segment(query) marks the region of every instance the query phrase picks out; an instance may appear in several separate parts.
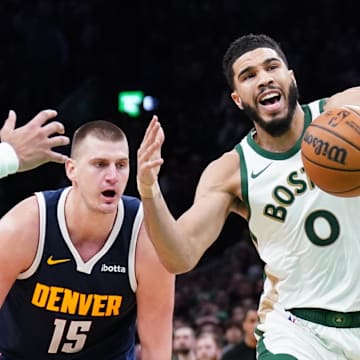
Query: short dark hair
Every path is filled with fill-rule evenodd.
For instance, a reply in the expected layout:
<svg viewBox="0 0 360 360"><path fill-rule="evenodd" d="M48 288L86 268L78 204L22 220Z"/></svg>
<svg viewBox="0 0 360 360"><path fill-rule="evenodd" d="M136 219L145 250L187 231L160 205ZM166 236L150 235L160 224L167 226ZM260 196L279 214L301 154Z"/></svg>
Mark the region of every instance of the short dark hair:
<svg viewBox="0 0 360 360"><path fill-rule="evenodd" d="M234 40L229 46L224 55L222 63L223 72L225 76L227 83L232 90L234 87L233 78L234 74L233 69L233 64L239 57L248 52L254 50L258 48L269 48L275 50L276 52L288 67L288 62L286 57L279 44L275 40L268 36L264 34L254 34L250 34L244 35Z"/></svg>
<svg viewBox="0 0 360 360"><path fill-rule="evenodd" d="M91 135L101 140L118 141L126 140L126 136L122 129L110 122L105 120L94 120L86 123L80 126L75 132L72 139L71 153L71 157L73 157L79 144L83 142L86 137Z"/></svg>

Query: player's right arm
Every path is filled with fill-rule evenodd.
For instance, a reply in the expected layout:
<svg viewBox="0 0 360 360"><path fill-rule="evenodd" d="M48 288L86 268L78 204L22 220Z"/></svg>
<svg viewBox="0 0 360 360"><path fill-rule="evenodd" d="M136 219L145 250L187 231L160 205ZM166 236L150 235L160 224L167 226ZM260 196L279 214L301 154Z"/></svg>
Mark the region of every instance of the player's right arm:
<svg viewBox="0 0 360 360"><path fill-rule="evenodd" d="M36 253L38 243L39 231L39 220L37 200L34 196L24 200L18 204L2 217L0 221L0 308L18 275L29 268L33 261Z"/></svg>
<svg viewBox="0 0 360 360"><path fill-rule="evenodd" d="M236 211L235 207L238 203L240 183L239 160L238 155L234 152L227 153L210 164L204 171L198 184L193 205L177 220L171 214L157 184L157 176L163 161L160 152L164 137L161 127L156 117L150 123L138 152L138 189L143 201L145 223L151 239L162 262L169 271L175 273L181 273L191 270L197 263L208 247L217 239L228 216L231 211Z"/></svg>

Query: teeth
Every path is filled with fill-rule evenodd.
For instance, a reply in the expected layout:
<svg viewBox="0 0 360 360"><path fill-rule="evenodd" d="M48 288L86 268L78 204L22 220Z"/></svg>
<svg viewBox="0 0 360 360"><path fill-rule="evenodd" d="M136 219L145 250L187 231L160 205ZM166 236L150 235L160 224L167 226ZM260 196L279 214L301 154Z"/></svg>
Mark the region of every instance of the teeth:
<svg viewBox="0 0 360 360"><path fill-rule="evenodd" d="M261 98L261 101L271 99L273 97L278 96L278 93L272 92L273 93L269 93L265 95L265 96Z"/></svg>

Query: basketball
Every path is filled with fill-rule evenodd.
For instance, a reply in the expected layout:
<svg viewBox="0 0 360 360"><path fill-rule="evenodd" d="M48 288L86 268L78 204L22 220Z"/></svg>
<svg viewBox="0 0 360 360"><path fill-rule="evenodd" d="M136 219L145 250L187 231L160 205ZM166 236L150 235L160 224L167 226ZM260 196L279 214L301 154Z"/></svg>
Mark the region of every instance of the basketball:
<svg viewBox="0 0 360 360"><path fill-rule="evenodd" d="M346 197L351 197L360 196L360 107L344 106L326 111L316 118L312 122L305 131L301 145L301 155L305 171L315 185L324 191L335 196Z"/></svg>

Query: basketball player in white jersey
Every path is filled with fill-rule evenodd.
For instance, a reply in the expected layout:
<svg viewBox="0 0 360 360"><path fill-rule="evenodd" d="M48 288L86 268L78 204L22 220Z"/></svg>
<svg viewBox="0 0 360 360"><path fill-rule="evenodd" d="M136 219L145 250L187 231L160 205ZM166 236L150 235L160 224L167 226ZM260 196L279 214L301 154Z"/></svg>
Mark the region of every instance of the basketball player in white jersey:
<svg viewBox="0 0 360 360"><path fill-rule="evenodd" d="M218 236L229 214L235 213L247 219L252 238L261 258L265 262L266 288L260 301L257 352L258 359L340 360L344 359L353 360L360 359L360 288L358 284L360 269L360 223L359 219L360 197L344 198L332 196L318 189L309 179L304 170L300 154L301 139L305 129L320 112L335 107L360 104L360 88L352 88L302 107L298 101L298 92L294 72L288 68L287 59L278 44L268 36L249 34L236 39L229 47L223 59L223 69L232 91L231 97L235 103L254 123L254 127L236 147L209 164L200 177L193 205L177 221L173 218L160 191L157 179L163 161L160 150L164 139L164 133L156 116L151 121L138 152L138 189L143 201L147 228L159 255L168 270L175 273L182 273L191 270Z"/></svg>

